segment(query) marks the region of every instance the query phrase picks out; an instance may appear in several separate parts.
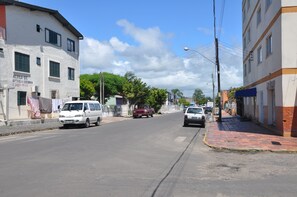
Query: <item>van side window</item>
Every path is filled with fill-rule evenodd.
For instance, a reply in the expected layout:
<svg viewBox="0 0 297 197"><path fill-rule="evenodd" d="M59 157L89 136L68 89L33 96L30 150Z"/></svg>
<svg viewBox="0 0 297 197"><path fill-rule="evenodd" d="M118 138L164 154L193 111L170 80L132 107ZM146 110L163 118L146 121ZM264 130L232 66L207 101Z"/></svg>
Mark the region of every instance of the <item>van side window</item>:
<svg viewBox="0 0 297 197"><path fill-rule="evenodd" d="M95 107L93 103L89 103L90 107L91 112L92 111L95 111Z"/></svg>
<svg viewBox="0 0 297 197"><path fill-rule="evenodd" d="M84 103L84 110L89 110L89 107L87 103Z"/></svg>
<svg viewBox="0 0 297 197"><path fill-rule="evenodd" d="M101 111L100 105L97 103L93 104L95 105L95 110L99 111L100 109Z"/></svg>

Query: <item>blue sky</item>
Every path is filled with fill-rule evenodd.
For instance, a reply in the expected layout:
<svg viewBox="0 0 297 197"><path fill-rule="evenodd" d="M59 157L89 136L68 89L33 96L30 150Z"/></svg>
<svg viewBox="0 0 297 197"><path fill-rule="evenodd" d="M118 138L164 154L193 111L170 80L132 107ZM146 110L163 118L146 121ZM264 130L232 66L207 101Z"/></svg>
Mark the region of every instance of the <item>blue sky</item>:
<svg viewBox="0 0 297 197"><path fill-rule="evenodd" d="M61 0L23 0L23 2L57 10L74 26L84 35L84 40L80 44L81 73L93 73L103 71L123 75L128 71L132 71L149 85L170 90L177 87L187 96L191 96L196 88L200 88L208 96L212 96L211 74L214 69L214 65L198 53L200 53L215 62L213 10L213 0L149 0L144 1L138 0L93 0L83 1ZM220 45L221 83L222 90L242 85L242 48L241 6L242 0L216 0L216 17L217 35ZM186 52L182 49L186 46L199 52L192 51Z"/></svg>

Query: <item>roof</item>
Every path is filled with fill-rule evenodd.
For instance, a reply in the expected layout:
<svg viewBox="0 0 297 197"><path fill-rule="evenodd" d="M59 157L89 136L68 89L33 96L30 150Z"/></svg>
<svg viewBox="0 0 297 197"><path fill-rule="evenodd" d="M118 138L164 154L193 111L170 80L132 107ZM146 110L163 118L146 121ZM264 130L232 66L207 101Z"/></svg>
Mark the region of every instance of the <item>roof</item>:
<svg viewBox="0 0 297 197"><path fill-rule="evenodd" d="M0 5L11 5L18 6L20 7L29 9L31 11L37 11L46 12L53 16L66 28L81 40L83 39L83 35L73 26L56 10L54 10L42 7L29 4L13 0L0 0Z"/></svg>

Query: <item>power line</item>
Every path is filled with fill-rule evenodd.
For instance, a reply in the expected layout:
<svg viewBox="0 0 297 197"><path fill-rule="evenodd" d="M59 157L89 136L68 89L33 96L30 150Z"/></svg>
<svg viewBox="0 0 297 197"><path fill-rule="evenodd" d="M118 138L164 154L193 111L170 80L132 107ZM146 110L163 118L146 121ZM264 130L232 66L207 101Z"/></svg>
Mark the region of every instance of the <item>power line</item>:
<svg viewBox="0 0 297 197"><path fill-rule="evenodd" d="M219 27L218 32L219 30L218 37L219 38L220 38L222 27L224 15L225 4L225 0L223 0L223 3L221 9L221 14L220 18Z"/></svg>

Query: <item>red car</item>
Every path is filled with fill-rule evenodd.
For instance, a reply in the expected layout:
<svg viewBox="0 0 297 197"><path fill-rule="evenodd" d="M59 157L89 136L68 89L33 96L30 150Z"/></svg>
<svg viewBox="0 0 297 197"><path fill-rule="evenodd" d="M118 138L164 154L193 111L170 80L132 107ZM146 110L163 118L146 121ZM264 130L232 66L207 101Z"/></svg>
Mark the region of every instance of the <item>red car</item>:
<svg viewBox="0 0 297 197"><path fill-rule="evenodd" d="M143 107L138 107L138 108L133 110L133 118L137 118L139 117L146 116L148 118L149 116L153 117L154 111L154 109L149 107L150 106L141 106Z"/></svg>

